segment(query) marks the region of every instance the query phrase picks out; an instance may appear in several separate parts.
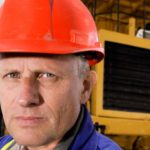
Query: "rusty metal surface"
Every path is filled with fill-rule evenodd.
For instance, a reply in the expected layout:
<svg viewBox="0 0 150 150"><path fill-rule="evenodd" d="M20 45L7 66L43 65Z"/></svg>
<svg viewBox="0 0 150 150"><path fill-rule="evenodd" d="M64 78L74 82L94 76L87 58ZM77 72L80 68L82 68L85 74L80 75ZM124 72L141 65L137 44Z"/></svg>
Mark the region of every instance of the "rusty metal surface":
<svg viewBox="0 0 150 150"><path fill-rule="evenodd" d="M150 0L83 0L83 1L88 7L91 11L95 18L98 17L96 18L103 16L104 17L110 18L115 21L117 21L124 24L128 23L129 19L129 17L133 17L137 19L140 24L145 24L148 22L150 22Z"/></svg>
<svg viewBox="0 0 150 150"><path fill-rule="evenodd" d="M150 0L119 0L120 9L120 13L123 14L127 14L138 17L139 18L143 18L144 10L145 9L146 9L147 17L149 20L150 18ZM96 13L99 14L104 14L109 13L107 14L116 13L118 0L87 0L83 0L83 1L86 5L90 7L91 6L96 2L94 1L96 1L97 7Z"/></svg>

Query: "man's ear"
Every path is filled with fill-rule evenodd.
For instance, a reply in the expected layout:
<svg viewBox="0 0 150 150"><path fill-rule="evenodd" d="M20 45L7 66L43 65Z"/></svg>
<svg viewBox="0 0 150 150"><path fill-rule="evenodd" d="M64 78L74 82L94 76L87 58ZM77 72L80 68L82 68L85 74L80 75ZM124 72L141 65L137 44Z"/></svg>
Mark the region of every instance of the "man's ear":
<svg viewBox="0 0 150 150"><path fill-rule="evenodd" d="M91 70L87 71L87 72L83 79L83 88L82 92L81 103L84 104L88 101L86 100L89 100L91 93L93 88L96 83L97 79L97 75L95 71Z"/></svg>

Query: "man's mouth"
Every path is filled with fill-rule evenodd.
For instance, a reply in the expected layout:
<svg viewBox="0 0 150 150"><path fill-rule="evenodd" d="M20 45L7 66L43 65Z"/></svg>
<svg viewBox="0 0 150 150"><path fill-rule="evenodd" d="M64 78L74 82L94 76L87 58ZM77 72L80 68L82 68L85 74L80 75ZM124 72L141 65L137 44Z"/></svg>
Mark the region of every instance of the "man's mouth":
<svg viewBox="0 0 150 150"><path fill-rule="evenodd" d="M32 127L37 126L44 121L44 118L43 117L33 116L18 116L16 117L15 118L15 119L18 125L22 127Z"/></svg>

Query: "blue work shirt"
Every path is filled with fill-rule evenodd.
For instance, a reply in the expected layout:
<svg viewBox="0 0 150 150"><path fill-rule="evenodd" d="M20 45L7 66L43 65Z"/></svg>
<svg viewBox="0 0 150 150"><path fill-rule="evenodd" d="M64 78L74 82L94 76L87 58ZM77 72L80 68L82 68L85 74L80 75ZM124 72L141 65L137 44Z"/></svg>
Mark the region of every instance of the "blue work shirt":
<svg viewBox="0 0 150 150"><path fill-rule="evenodd" d="M101 134L96 131L92 121L89 113L86 108L84 118L84 120L78 133L73 143L71 150L121 150L121 149L117 144L107 137Z"/></svg>

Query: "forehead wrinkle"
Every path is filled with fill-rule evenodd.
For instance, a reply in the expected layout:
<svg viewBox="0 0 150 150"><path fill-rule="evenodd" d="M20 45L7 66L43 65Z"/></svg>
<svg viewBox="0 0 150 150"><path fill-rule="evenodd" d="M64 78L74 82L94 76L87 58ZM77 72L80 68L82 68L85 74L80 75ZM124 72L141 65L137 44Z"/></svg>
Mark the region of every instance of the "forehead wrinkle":
<svg viewBox="0 0 150 150"><path fill-rule="evenodd" d="M23 65L19 60L19 63L15 61L12 60L13 59L6 58L2 58L4 59L0 59L0 70L6 70L4 71L15 70L19 70L20 67L19 66ZM13 63L11 62L13 61Z"/></svg>
<svg viewBox="0 0 150 150"><path fill-rule="evenodd" d="M78 70L74 67L80 65L77 63L79 63L75 56L70 55L66 55L60 56L61 55L56 56L52 55L52 57L39 57L35 56L27 57L11 57L1 58L0 61L0 68L4 68L6 70L16 70L23 72L26 68L30 71L45 71L49 70L61 72L61 74L64 70L65 69L67 71L68 75L72 73L73 72L77 74L79 72L75 71Z"/></svg>

